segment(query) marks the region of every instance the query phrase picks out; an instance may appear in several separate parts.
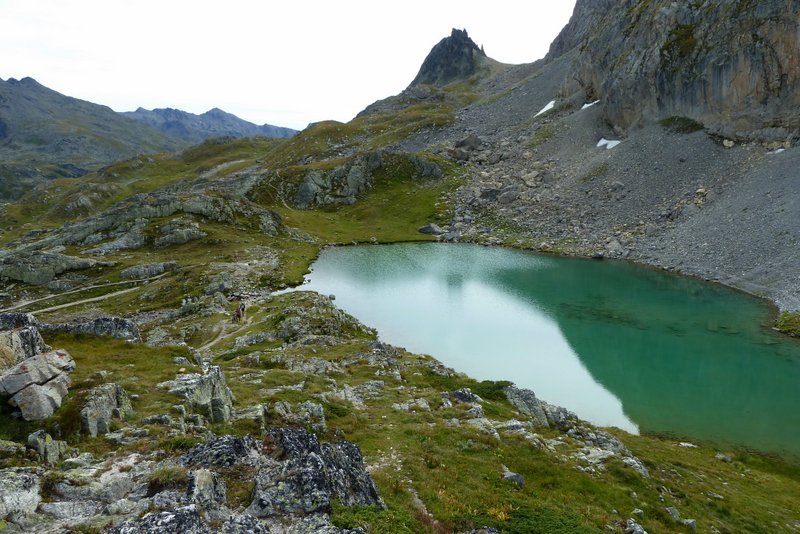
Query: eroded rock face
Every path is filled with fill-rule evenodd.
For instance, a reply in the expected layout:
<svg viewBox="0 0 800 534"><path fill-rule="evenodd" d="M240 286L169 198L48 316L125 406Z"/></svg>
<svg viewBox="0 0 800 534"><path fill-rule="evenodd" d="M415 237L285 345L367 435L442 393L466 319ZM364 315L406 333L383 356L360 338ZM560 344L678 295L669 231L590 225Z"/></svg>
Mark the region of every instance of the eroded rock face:
<svg viewBox="0 0 800 534"><path fill-rule="evenodd" d="M523 414L529 417L535 426L545 427L549 426L546 413L542 406L542 402L538 399L533 391L526 389L521 389L514 386L509 386L504 391L507 398L512 405Z"/></svg>
<svg viewBox="0 0 800 534"><path fill-rule="evenodd" d="M729 135L752 136L765 127L781 126L791 131L800 127L800 60L796 52L800 43L800 4L775 0L744 3L733 0L720 1L713 5L656 1L644 3L631 0L620 2L578 1L573 18L551 48L550 59L571 50L578 50L575 66L579 86L593 98L601 99L604 112L613 124L625 128L635 124L643 117L689 116Z"/></svg>
<svg viewBox="0 0 800 534"><path fill-rule="evenodd" d="M96 387L91 390L87 400L80 412L81 426L83 431L94 437L111 432L111 422L115 419L125 420L133 411L130 398L126 391L119 385L114 383L108 383Z"/></svg>

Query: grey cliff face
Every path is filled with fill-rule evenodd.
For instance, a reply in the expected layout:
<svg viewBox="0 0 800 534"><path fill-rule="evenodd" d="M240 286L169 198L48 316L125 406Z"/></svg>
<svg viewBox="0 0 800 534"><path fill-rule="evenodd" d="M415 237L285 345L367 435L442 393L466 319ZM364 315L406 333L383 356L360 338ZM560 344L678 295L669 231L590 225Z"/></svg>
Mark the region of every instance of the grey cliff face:
<svg viewBox="0 0 800 534"><path fill-rule="evenodd" d="M442 86L458 79L465 78L473 74L476 69L476 62L479 58L486 57L484 52L470 39L466 31L453 29L450 37L445 38L434 47L424 61L419 72L410 85L411 87L423 84Z"/></svg>
<svg viewBox="0 0 800 534"><path fill-rule="evenodd" d="M772 0L758 2L722 1L697 4L633 0L600 3L584 0L578 2L573 18L553 44L548 60L573 50L577 55L574 66L577 85L593 98L601 98L606 116L616 127L629 128L645 120L676 116L690 117L729 137L761 138L764 128L781 127L784 138L800 126L800 56L800 2Z"/></svg>

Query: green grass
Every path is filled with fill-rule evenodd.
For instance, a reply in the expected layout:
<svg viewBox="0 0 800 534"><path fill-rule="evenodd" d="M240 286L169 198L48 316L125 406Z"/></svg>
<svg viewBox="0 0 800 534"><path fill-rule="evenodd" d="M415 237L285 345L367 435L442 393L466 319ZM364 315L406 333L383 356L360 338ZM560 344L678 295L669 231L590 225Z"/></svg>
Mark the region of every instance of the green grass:
<svg viewBox="0 0 800 534"><path fill-rule="evenodd" d="M678 133L686 134L704 130L704 126L702 123L688 117L680 116L671 116L658 121L665 128L671 131Z"/></svg>
<svg viewBox="0 0 800 534"><path fill-rule="evenodd" d="M529 148L535 148L553 139L558 131L556 126L552 123L546 123L541 126L533 135L527 143Z"/></svg>

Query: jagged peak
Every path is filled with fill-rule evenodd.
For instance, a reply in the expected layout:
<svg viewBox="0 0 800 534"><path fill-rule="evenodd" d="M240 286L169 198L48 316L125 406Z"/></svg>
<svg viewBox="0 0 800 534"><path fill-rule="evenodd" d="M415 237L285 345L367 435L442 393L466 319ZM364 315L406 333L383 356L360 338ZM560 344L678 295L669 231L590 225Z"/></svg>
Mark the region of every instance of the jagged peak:
<svg viewBox="0 0 800 534"><path fill-rule="evenodd" d="M486 56L482 48L478 47L470 37L465 29L460 30L453 28L450 36L443 39L434 46L424 61L417 75L410 85L410 87L422 84L428 84L442 86L458 79L469 77L476 71L476 59Z"/></svg>

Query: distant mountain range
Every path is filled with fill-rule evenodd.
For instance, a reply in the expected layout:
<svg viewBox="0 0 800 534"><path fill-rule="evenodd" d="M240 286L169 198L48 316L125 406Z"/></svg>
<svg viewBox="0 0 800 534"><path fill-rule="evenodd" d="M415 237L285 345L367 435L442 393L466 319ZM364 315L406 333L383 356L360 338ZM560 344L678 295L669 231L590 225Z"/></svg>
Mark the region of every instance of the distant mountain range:
<svg viewBox="0 0 800 534"><path fill-rule="evenodd" d="M60 177L79 177L101 166L142 153L153 153L179 150L213 137L287 137L295 134L294 130L268 125L257 126L216 108L199 116L174 109L141 110L119 114L108 107L66 96L42 85L32 78L27 78L0 80L0 201L14 199L43 181Z"/></svg>
<svg viewBox="0 0 800 534"><path fill-rule="evenodd" d="M281 138L290 137L298 132L290 128L274 126L269 124L259 125L254 124L217 108L212 109L200 115L170 108L147 110L140 107L135 112L124 112L123 115L153 127L170 136L194 143L198 143L210 138L219 137L252 137L259 136Z"/></svg>

